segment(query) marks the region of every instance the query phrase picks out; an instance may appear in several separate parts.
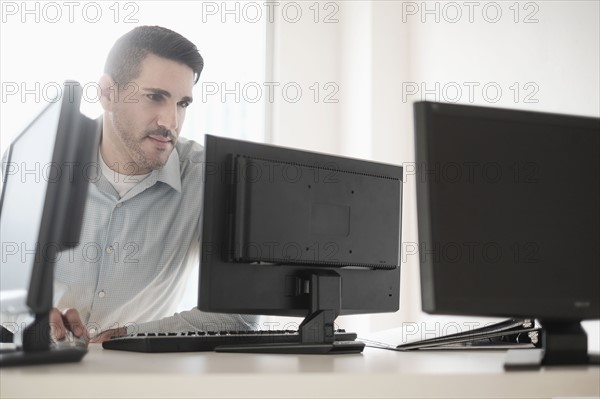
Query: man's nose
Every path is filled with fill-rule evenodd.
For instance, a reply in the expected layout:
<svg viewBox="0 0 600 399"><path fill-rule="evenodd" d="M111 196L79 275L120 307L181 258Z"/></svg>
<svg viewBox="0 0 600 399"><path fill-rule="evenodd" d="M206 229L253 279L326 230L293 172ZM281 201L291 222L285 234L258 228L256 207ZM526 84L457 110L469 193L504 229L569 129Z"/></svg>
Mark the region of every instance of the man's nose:
<svg viewBox="0 0 600 399"><path fill-rule="evenodd" d="M175 106L168 106L163 109L159 116L158 121L158 125L163 127L173 132L177 130L178 126L178 112L176 104Z"/></svg>

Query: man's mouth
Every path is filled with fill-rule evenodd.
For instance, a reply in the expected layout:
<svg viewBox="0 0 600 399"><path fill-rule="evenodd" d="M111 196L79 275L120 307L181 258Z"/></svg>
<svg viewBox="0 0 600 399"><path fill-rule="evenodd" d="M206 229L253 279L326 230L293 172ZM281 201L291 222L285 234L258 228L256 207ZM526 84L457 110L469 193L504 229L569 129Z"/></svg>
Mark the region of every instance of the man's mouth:
<svg viewBox="0 0 600 399"><path fill-rule="evenodd" d="M162 143L168 143L172 142L172 139L170 137L166 137L162 135L150 135L147 137L153 140Z"/></svg>

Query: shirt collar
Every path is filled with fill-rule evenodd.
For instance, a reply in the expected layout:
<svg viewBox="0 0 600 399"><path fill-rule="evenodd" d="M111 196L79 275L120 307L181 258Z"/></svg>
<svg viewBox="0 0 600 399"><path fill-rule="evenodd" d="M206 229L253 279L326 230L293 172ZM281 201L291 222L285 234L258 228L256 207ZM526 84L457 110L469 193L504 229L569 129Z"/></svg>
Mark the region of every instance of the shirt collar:
<svg viewBox="0 0 600 399"><path fill-rule="evenodd" d="M172 152L163 168L153 171L153 173L156 173L156 180L163 182L169 185L174 189L180 193L182 192L181 177L180 164L180 160L176 146Z"/></svg>

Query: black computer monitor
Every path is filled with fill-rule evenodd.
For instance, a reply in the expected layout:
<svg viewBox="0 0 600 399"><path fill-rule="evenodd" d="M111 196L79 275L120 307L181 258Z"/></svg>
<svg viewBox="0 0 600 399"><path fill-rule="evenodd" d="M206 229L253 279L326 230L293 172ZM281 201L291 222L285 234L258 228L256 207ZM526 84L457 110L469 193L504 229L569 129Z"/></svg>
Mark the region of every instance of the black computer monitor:
<svg viewBox="0 0 600 399"><path fill-rule="evenodd" d="M57 351L50 350L49 313L53 306L54 264L64 250L78 244L90 177L94 176L93 154L98 148L100 126L94 121L82 115L79 110L83 90L77 82L65 82L59 97L50 103L11 144L3 161L3 185L0 203L0 227L2 252L0 274L1 292L27 290L26 306L35 317L34 322L22 331L22 352L2 353L0 366L23 364L72 361L81 359L81 352ZM7 311L6 304L0 304L0 311Z"/></svg>
<svg viewBox="0 0 600 399"><path fill-rule="evenodd" d="M339 315L398 311L399 305L402 172L401 167L207 135L205 140L206 160L202 243L199 292L199 309L215 312L306 317L299 328L301 343L277 347L256 347L248 350L301 353L357 352L362 350L362 344L354 342L347 345L333 344L334 319Z"/></svg>
<svg viewBox="0 0 600 399"><path fill-rule="evenodd" d="M543 328L544 365L588 362L587 339L579 321L600 318L600 122L598 118L420 101L414 105L416 145L418 227L423 311L444 314L538 318Z"/></svg>

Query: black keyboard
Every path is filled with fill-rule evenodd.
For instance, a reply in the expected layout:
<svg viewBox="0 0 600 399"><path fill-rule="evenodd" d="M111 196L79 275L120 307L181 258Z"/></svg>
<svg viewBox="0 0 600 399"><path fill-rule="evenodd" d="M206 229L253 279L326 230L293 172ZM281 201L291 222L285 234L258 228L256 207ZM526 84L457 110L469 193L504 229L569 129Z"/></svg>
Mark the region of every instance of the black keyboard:
<svg viewBox="0 0 600 399"><path fill-rule="evenodd" d="M298 343L300 339L298 332L294 330L261 330L257 331L205 331L181 333L144 333L112 338L101 343L104 349L129 351L150 353L214 351L219 347L234 345L279 344L291 344ZM355 340L357 336L355 333L349 333L344 330L336 330L334 334L335 342L340 344Z"/></svg>

